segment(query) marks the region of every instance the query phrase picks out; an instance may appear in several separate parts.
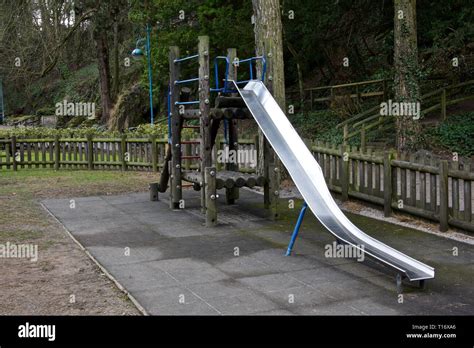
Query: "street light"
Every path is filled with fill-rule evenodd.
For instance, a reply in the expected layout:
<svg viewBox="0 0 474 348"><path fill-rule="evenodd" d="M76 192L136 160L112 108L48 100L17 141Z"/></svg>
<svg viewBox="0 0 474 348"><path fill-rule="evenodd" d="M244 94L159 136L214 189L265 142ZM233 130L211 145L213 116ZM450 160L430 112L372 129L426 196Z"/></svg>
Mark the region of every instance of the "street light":
<svg viewBox="0 0 474 348"><path fill-rule="evenodd" d="M136 48L133 50L131 54L134 59L141 59L146 55L148 66L149 89L150 109L150 122L153 126L154 122L153 101L153 92L152 77L151 54L151 43L150 45L151 28L149 24L147 24L146 29L146 39L141 38L137 40L136 44ZM145 52L139 47L145 45Z"/></svg>

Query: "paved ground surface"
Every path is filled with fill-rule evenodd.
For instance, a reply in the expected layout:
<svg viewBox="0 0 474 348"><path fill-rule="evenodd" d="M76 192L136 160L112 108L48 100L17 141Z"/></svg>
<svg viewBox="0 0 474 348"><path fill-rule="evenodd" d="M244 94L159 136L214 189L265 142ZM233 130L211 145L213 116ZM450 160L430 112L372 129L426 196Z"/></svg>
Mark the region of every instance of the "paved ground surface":
<svg viewBox="0 0 474 348"><path fill-rule="evenodd" d="M282 218L276 222L267 221L261 203L264 197L242 189L238 205L228 206L221 202L219 209L219 227L207 229L199 209L199 194L192 191L185 191L186 210L173 211L168 208L167 194L160 196L160 202L150 202L146 193L117 196L76 198L76 209L70 209L70 199L44 200L44 204L87 249L139 302L152 315L248 315L252 314L285 315L297 314L321 315L474 314L474 246L360 216L348 214L351 220L372 236L436 268L436 279L427 283L427 287L424 291L411 284L405 284L403 298L399 297L392 272L371 260L359 262L353 259L324 257L325 245L333 243L333 237L308 213L292 257L285 257L284 253L299 209L286 209L288 201L282 201Z"/></svg>

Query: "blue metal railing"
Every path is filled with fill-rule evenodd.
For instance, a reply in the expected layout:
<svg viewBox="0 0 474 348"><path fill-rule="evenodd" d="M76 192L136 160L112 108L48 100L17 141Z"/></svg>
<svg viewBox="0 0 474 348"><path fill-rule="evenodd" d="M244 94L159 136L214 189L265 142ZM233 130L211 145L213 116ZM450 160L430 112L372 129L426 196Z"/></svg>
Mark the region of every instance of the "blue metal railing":
<svg viewBox="0 0 474 348"><path fill-rule="evenodd" d="M211 92L219 92L228 93L237 92L233 89L227 87L229 86L228 81L229 64L230 64L228 57L222 56L217 56L214 60L215 88L211 88ZM245 84L254 79L254 74L253 70L254 66L254 62L261 61L263 65L262 70L262 75L260 79L262 81L266 80L265 79L267 65L266 64L266 60L264 56L258 56L239 60L236 61L239 67L241 63L249 63L249 71L250 79L248 80L234 81L238 85ZM221 60L224 59L226 63L224 83L224 87L220 87L219 81L218 66L219 60Z"/></svg>
<svg viewBox="0 0 474 348"><path fill-rule="evenodd" d="M175 102L175 105L191 105L198 104L201 102L198 100L194 101L180 102L177 102L179 101Z"/></svg>
<svg viewBox="0 0 474 348"><path fill-rule="evenodd" d="M200 80L200 78L198 77L194 78L193 78L182 80L177 80L173 83L178 84L183 84L195 82Z"/></svg>
<svg viewBox="0 0 474 348"><path fill-rule="evenodd" d="M227 56L216 56L214 60L214 68L215 82L216 88L211 88L211 92L222 92L227 90L228 75L229 67L229 60ZM224 87L222 88L219 87L219 81L218 66L219 60L225 60L226 65L225 66L225 70Z"/></svg>
<svg viewBox="0 0 474 348"><path fill-rule="evenodd" d="M188 56L181 58L176 59L175 58L174 63L179 63L189 60L194 59L199 57L199 54L195 54L195 55Z"/></svg>

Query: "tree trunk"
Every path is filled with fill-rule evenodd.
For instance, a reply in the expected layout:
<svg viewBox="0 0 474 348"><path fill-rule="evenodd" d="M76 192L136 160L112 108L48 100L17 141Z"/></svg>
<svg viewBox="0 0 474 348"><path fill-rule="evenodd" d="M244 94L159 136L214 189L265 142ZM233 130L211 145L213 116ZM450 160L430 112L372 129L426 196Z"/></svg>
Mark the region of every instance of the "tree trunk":
<svg viewBox="0 0 474 348"><path fill-rule="evenodd" d="M105 124L109 118L112 105L110 89L110 80L109 59L109 55L107 41L107 35L105 31L98 29L95 33L95 38L97 55L99 75L100 91L101 96L102 116L102 120Z"/></svg>
<svg viewBox="0 0 474 348"><path fill-rule="evenodd" d="M113 99L116 101L118 97L120 86L120 81L119 58L119 32L118 27L119 25L117 17L115 17L113 26L114 30L113 56L114 62L113 86Z"/></svg>
<svg viewBox="0 0 474 348"><path fill-rule="evenodd" d="M420 101L420 92L417 78L418 70L418 57L417 40L416 17L416 0L394 0L395 9L394 18L394 64L395 68L394 85L394 94L396 102L403 102L416 103ZM420 126L419 119L414 119L413 115L405 115L401 116L396 116L396 135L397 149L401 151L414 149L418 141L421 128Z"/></svg>
<svg viewBox="0 0 474 348"><path fill-rule="evenodd" d="M255 30L256 55L263 56L267 59L267 69L265 79L265 84L277 102L284 111L286 109L285 102L285 87L284 72L283 49L282 27L280 3L279 0L252 0L255 23L254 32ZM257 170L260 175L264 175L264 161L266 154L270 163L276 160L273 150L270 149L261 130L259 130L259 143L258 166ZM261 64L258 65L258 73L261 77Z"/></svg>

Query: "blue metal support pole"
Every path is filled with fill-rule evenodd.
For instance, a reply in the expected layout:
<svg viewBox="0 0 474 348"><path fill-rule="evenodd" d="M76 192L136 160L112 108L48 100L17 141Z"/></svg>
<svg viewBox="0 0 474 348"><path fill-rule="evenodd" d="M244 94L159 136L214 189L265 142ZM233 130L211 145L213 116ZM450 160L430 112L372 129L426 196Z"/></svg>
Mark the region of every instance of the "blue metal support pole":
<svg viewBox="0 0 474 348"><path fill-rule="evenodd" d="M149 87L150 109L150 115L151 119L150 122L153 126L154 122L153 101L153 94L152 75L151 54L151 45L150 40L151 32L151 28L149 24L147 24L146 29L147 34L146 41L146 45L148 68Z"/></svg>
<svg viewBox="0 0 474 348"><path fill-rule="evenodd" d="M305 201L304 203L301 210L296 224L293 233L289 244L287 249L286 256L290 256L299 231L301 225L307 208L307 204Z"/></svg>

